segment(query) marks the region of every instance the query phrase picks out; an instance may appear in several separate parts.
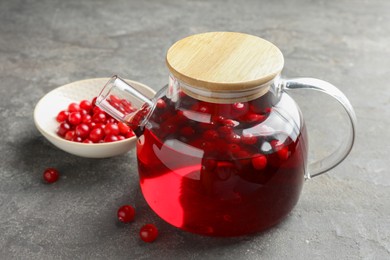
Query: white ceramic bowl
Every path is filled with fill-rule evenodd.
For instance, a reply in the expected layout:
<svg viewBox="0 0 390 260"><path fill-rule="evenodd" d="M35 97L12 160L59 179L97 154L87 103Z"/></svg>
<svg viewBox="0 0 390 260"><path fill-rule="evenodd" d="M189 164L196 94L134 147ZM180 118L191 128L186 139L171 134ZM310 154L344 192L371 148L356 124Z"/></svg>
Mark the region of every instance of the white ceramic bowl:
<svg viewBox="0 0 390 260"><path fill-rule="evenodd" d="M111 157L125 153L135 147L136 137L129 138L124 140L114 142L93 144L79 143L66 140L58 136L56 132L59 125L55 118L60 111L66 109L71 102L79 102L84 99L91 101L93 97L97 96L110 78L95 78L93 79L88 79L75 82L59 87L46 94L37 104L34 111L34 121L37 128L44 137L54 145L60 149L67 152L78 156L90 158L102 158ZM141 83L130 80L125 80L146 96L151 98L155 95L155 91L149 87Z"/></svg>

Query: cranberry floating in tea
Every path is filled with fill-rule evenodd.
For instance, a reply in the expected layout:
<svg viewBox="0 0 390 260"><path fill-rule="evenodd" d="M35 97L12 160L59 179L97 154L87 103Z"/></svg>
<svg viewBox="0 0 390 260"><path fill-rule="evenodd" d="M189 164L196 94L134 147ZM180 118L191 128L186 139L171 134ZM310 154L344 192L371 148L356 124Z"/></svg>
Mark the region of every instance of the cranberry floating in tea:
<svg viewBox="0 0 390 260"><path fill-rule="evenodd" d="M305 179L321 174L334 167L346 157L352 148L355 132L355 114L347 98L334 86L326 82L313 78L282 79L280 75L284 62L283 56L278 48L266 40L247 34L228 32L212 32L191 36L178 41L168 50L166 61L170 73L168 85L157 93L151 101L115 75L107 84L97 100L98 106L114 117L130 126L138 136L137 149L138 168L142 192L148 204L161 218L176 227L195 233L213 236L235 236L261 231L279 222L290 212L297 202ZM337 99L349 117L349 135L338 150L324 159L308 165L307 161L308 139L302 114L293 99L285 91L304 89L322 91ZM117 110L111 97L118 97L123 100L131 100L136 111Z"/></svg>

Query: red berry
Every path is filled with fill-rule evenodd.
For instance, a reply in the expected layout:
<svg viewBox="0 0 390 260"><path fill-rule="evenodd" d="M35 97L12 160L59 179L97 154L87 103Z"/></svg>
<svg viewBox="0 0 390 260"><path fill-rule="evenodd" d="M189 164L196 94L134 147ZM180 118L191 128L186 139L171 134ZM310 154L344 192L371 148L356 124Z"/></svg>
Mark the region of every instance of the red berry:
<svg viewBox="0 0 390 260"><path fill-rule="evenodd" d="M258 123L264 121L265 117L264 115L253 113L249 113L244 116L242 120L249 123Z"/></svg>
<svg viewBox="0 0 390 260"><path fill-rule="evenodd" d="M96 128L101 128L103 131L105 127L105 124L103 123L96 123L92 122L94 123L93 129Z"/></svg>
<svg viewBox="0 0 390 260"><path fill-rule="evenodd" d="M65 135L71 128L70 124L69 124L65 122L64 122L62 123L61 123L57 130L57 134L62 137L66 136Z"/></svg>
<svg viewBox="0 0 390 260"><path fill-rule="evenodd" d="M133 133L135 132L131 131L129 132L125 135L125 138L130 138L136 135Z"/></svg>
<svg viewBox="0 0 390 260"><path fill-rule="evenodd" d="M93 107L92 112L93 115L99 113L103 112L103 110L101 110L98 106L94 106L96 107Z"/></svg>
<svg viewBox="0 0 390 260"><path fill-rule="evenodd" d="M90 129L88 125L83 123L78 125L77 125L75 129L75 133L77 137L78 136L84 139L85 138L89 135L90 131Z"/></svg>
<svg viewBox="0 0 390 260"><path fill-rule="evenodd" d="M204 102L199 102L195 104L192 108L193 111L198 111L198 112L210 114L211 110L211 109L210 105Z"/></svg>
<svg viewBox="0 0 390 260"><path fill-rule="evenodd" d="M104 139L104 142L114 142L119 140L119 138L115 135L109 134L111 135L107 135Z"/></svg>
<svg viewBox="0 0 390 260"><path fill-rule="evenodd" d="M68 117L68 122L73 125L77 125L81 123L82 119L81 113L79 112L71 112Z"/></svg>
<svg viewBox="0 0 390 260"><path fill-rule="evenodd" d="M238 144L234 143L230 143L232 144L228 144L228 146L227 146L229 151L234 154L237 154L241 149L241 148Z"/></svg>
<svg viewBox="0 0 390 260"><path fill-rule="evenodd" d="M93 98L91 103L93 108L97 105L96 104L97 97L95 97Z"/></svg>
<svg viewBox="0 0 390 260"><path fill-rule="evenodd" d="M214 115L211 117L211 121L215 123L222 124L225 119L223 116L219 115Z"/></svg>
<svg viewBox="0 0 390 260"><path fill-rule="evenodd" d="M259 154L255 154L253 158L252 159L252 164L255 169L260 170L261 170L265 168L267 164L267 159L265 155Z"/></svg>
<svg viewBox="0 0 390 260"><path fill-rule="evenodd" d="M142 226L139 233L141 239L145 242L152 242L157 238L158 234L158 229L154 226L156 225L151 224L147 224L143 226Z"/></svg>
<svg viewBox="0 0 390 260"><path fill-rule="evenodd" d="M88 123L88 126L91 128L89 129L94 129L97 124L96 123L91 121L91 122Z"/></svg>
<svg viewBox="0 0 390 260"><path fill-rule="evenodd" d="M92 117L92 121L96 123L106 123L107 117L105 113L103 112L97 112L99 113L95 113Z"/></svg>
<svg viewBox="0 0 390 260"><path fill-rule="evenodd" d="M117 124L117 120L108 115L107 114L107 119L106 123L113 123Z"/></svg>
<svg viewBox="0 0 390 260"><path fill-rule="evenodd" d="M279 150L278 149L277 153L280 159L285 160L287 160L289 157L289 152L288 147L285 146L283 147Z"/></svg>
<svg viewBox="0 0 390 260"><path fill-rule="evenodd" d="M241 139L241 136L237 134L233 133L230 134L225 137L228 143L233 143L237 144L240 143Z"/></svg>
<svg viewBox="0 0 390 260"><path fill-rule="evenodd" d="M273 140L269 143L271 143L271 145L278 155L279 158L283 160L287 160L289 157L289 151L288 147L284 145L281 141L277 140Z"/></svg>
<svg viewBox="0 0 390 260"><path fill-rule="evenodd" d="M104 132L102 128L97 127L97 128L92 129L90 133L89 134L89 138L92 142L97 143L103 139L104 137Z"/></svg>
<svg viewBox="0 0 390 260"><path fill-rule="evenodd" d="M74 136L73 140L71 141L78 142L82 142L83 140L84 139L79 136Z"/></svg>
<svg viewBox="0 0 390 260"><path fill-rule="evenodd" d="M242 143L249 145L253 145L257 143L257 137L251 134L245 134L247 135L243 135L241 138Z"/></svg>
<svg viewBox="0 0 390 260"><path fill-rule="evenodd" d="M201 141L200 146L200 148L204 150L206 152L210 152L214 150L214 146L212 142L206 141Z"/></svg>
<svg viewBox="0 0 390 260"><path fill-rule="evenodd" d="M237 124L236 121L235 121L231 119L226 119L224 120L223 120L222 124L229 127L233 127Z"/></svg>
<svg viewBox="0 0 390 260"><path fill-rule="evenodd" d="M126 124L122 122L118 122L118 126L120 134L125 135L127 135L130 131L131 133L131 128Z"/></svg>
<svg viewBox="0 0 390 260"><path fill-rule="evenodd" d="M119 142L120 140L124 140L127 138L125 136L121 135L117 135Z"/></svg>
<svg viewBox="0 0 390 260"><path fill-rule="evenodd" d="M88 143L92 144L93 142L92 141L88 139L84 139L83 143Z"/></svg>
<svg viewBox="0 0 390 260"><path fill-rule="evenodd" d="M74 139L75 135L75 131L71 130L70 130L68 131L67 131L64 137L66 140L71 141Z"/></svg>
<svg viewBox="0 0 390 260"><path fill-rule="evenodd" d="M122 99L120 103L120 105L124 110L126 113L130 113L135 111L138 110L133 107L132 106L131 102L127 101L129 100L123 99Z"/></svg>
<svg viewBox="0 0 390 260"><path fill-rule="evenodd" d="M68 107L68 111L72 113L73 112L77 112L81 110L80 106L79 105L79 104L72 102L74 103L70 103Z"/></svg>
<svg viewBox="0 0 390 260"><path fill-rule="evenodd" d="M92 103L90 101L86 100L82 100L79 105L81 109L86 110L84 111L90 112L92 109Z"/></svg>
<svg viewBox="0 0 390 260"><path fill-rule="evenodd" d="M91 123L92 122L92 118L91 115L87 114L83 114L85 115L82 115L82 123Z"/></svg>
<svg viewBox="0 0 390 260"><path fill-rule="evenodd" d="M105 135L119 135L120 133L120 131L118 125L115 123L107 123L104 129Z"/></svg>
<svg viewBox="0 0 390 260"><path fill-rule="evenodd" d="M167 105L166 106L166 102L162 99L159 99L156 104L156 107L159 109L165 109Z"/></svg>
<svg viewBox="0 0 390 260"><path fill-rule="evenodd" d="M232 104L232 109L236 111L241 111L245 110L246 112L248 105L245 103L237 102L239 103L236 103Z"/></svg>
<svg viewBox="0 0 390 260"><path fill-rule="evenodd" d="M217 139L218 139L219 135L217 131L216 130L208 129L210 130L206 130L203 134L204 135L202 135L205 140L209 141L213 141Z"/></svg>
<svg viewBox="0 0 390 260"><path fill-rule="evenodd" d="M235 117L239 117L246 114L249 109L248 110L248 105L247 103L243 103L239 102L240 103L236 103L232 104L232 116Z"/></svg>
<svg viewBox="0 0 390 260"><path fill-rule="evenodd" d="M121 99L115 95L113 95L111 94L108 99L110 102L117 103L119 104L121 101Z"/></svg>
<svg viewBox="0 0 390 260"><path fill-rule="evenodd" d="M218 127L217 131L218 129L218 132L222 135L220 136L224 136L229 135L233 133L233 128L229 126L222 126Z"/></svg>
<svg viewBox="0 0 390 260"><path fill-rule="evenodd" d="M59 177L59 173L57 169L53 168L48 168L44 171L43 175L43 179L48 183L53 183L57 181Z"/></svg>
<svg viewBox="0 0 390 260"><path fill-rule="evenodd" d="M89 114L87 113L89 112L83 109L79 109L81 110L79 111L83 117L83 115L85 115Z"/></svg>
<svg viewBox="0 0 390 260"><path fill-rule="evenodd" d="M186 137L190 137L195 134L195 130L191 127L190 126L186 126L180 129L180 133L181 135Z"/></svg>
<svg viewBox="0 0 390 260"><path fill-rule="evenodd" d="M117 212L117 216L120 222L127 223L133 221L135 216L135 210L132 206L128 205L124 205L120 207Z"/></svg>
<svg viewBox="0 0 390 260"><path fill-rule="evenodd" d="M243 150L239 150L235 155L236 155L236 157L243 159L247 158L251 156L251 153L247 151ZM247 161L242 160L241 163L242 164ZM250 164L250 161L249 162Z"/></svg>
<svg viewBox="0 0 390 260"><path fill-rule="evenodd" d="M69 112L64 110L60 112L59 112L56 118L57 122L61 123L62 122L66 121L69 115Z"/></svg>

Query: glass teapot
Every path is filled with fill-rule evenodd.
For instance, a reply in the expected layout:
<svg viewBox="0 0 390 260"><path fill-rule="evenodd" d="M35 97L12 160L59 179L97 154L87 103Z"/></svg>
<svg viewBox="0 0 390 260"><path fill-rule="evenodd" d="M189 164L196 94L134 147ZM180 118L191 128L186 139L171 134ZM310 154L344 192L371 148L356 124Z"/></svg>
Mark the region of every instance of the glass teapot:
<svg viewBox="0 0 390 260"><path fill-rule="evenodd" d="M297 202L305 179L321 174L336 166L349 154L354 142L356 118L352 107L346 97L334 86L324 81L310 78L282 79L280 75L284 62L282 53L272 43L252 35L230 32L210 32L187 37L175 43L167 52L166 63L169 69L169 84L161 90L151 100L115 75L103 89L97 100L97 105L117 119L131 125L137 136L137 156L140 186L147 203L161 218L178 228L195 233L213 236L236 236L261 231L279 222L290 212ZM307 165L308 141L304 120L298 106L285 90L310 89L325 92L339 101L349 117L349 137L336 152L317 162ZM114 103L113 97L132 101L137 110L122 110Z"/></svg>

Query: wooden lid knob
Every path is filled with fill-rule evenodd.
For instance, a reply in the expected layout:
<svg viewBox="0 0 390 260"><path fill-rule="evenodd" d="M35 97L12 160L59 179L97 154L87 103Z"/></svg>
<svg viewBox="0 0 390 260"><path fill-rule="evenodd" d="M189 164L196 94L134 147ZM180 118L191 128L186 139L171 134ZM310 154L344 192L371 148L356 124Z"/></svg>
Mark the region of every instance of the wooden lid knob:
<svg viewBox="0 0 390 260"><path fill-rule="evenodd" d="M240 91L262 85L268 82L277 76L282 70L284 63L283 55L279 49L271 43L261 38L247 34L232 32L209 32L207 33L193 35L180 40L171 46L167 53L166 60L167 65L171 73L177 78L193 87L212 91L223 92L229 92Z"/></svg>

